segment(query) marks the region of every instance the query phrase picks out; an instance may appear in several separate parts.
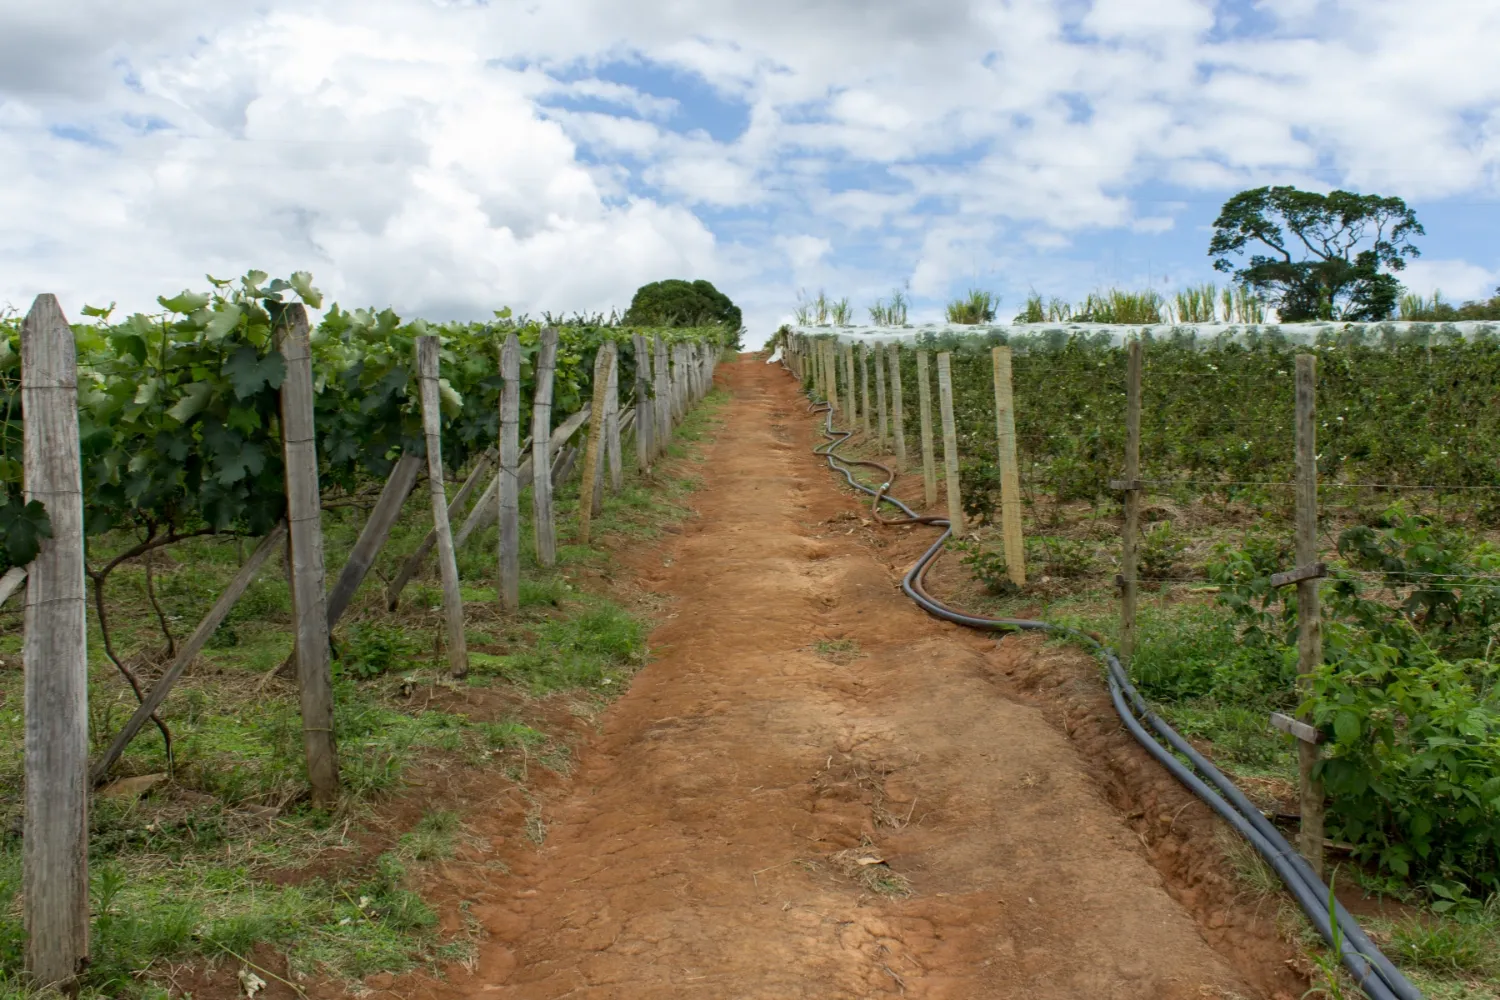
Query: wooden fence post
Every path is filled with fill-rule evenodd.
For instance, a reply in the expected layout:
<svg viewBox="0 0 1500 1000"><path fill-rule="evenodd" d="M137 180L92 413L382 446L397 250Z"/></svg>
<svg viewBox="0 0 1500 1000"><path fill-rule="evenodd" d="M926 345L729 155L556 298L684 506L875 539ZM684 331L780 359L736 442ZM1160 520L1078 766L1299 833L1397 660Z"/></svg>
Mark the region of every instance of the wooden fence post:
<svg viewBox="0 0 1500 1000"><path fill-rule="evenodd" d="M894 445L895 465L897 471L904 471L907 461L904 415L903 390L900 363L900 342L893 342L889 347L888 354L890 371Z"/></svg>
<svg viewBox="0 0 1500 1000"><path fill-rule="evenodd" d="M871 388L869 366L869 347L867 343L861 343L859 347L859 356L858 360L861 394L860 401L862 430L867 441L872 431L871 414Z"/></svg>
<svg viewBox="0 0 1500 1000"><path fill-rule="evenodd" d="M294 304L287 308L278 332L287 368L280 394L292 570L297 669L300 692L304 749L314 805L331 807L338 797L339 775L333 728L332 684L325 588L325 571L314 419L314 398L308 322L304 305Z"/></svg>
<svg viewBox="0 0 1500 1000"><path fill-rule="evenodd" d="M354 597L388 538L389 534L414 486L423 463L417 455L403 453L394 465L386 483L328 597L327 608L329 630L333 629Z"/></svg>
<svg viewBox="0 0 1500 1000"><path fill-rule="evenodd" d="M1296 358L1296 529L1295 554L1298 569L1318 563L1317 518L1317 481L1315 424L1316 406L1316 356L1300 353ZM1324 823L1324 791L1322 781L1314 776L1320 753L1317 744L1299 739L1300 851L1320 878L1323 870ZM1313 577L1297 582L1298 634L1298 685L1300 698L1309 695L1313 675L1322 664L1322 645L1319 578ZM1300 721L1311 724L1311 716L1303 714Z"/></svg>
<svg viewBox="0 0 1500 1000"><path fill-rule="evenodd" d="M519 611L520 548L518 467L520 463L520 446L519 433L521 385L520 378L520 347L516 333L510 333L502 344L500 355L500 371L502 382L500 405L500 464L498 486L498 517L499 529L498 550L499 596L502 609L508 612Z"/></svg>
<svg viewBox="0 0 1500 1000"><path fill-rule="evenodd" d="M651 360L644 335L634 334L632 338L635 360L635 432L637 464L641 473L649 475L654 455L653 429L650 394Z"/></svg>
<svg viewBox="0 0 1500 1000"><path fill-rule="evenodd" d="M1137 549L1140 499L1139 466L1142 381L1142 342L1135 338L1127 347L1126 449L1124 479L1124 520L1122 544L1121 624L1119 644L1119 660L1128 668L1134 651L1136 631L1137 587Z"/></svg>
<svg viewBox="0 0 1500 1000"><path fill-rule="evenodd" d="M887 450L888 430L888 415L885 367L884 362L885 348L878 343L874 349L873 365L875 373L876 403L878 414L877 424L878 440L878 449L881 454L885 454Z"/></svg>
<svg viewBox="0 0 1500 1000"><path fill-rule="evenodd" d="M961 538L965 532L964 517L959 472L959 460L953 404L951 370L951 356L947 351L937 354L937 368L944 449L944 459L949 517L953 538Z"/></svg>
<svg viewBox="0 0 1500 1000"><path fill-rule="evenodd" d="M1016 440L1011 350L1007 345L992 348L992 355L997 427L997 453L1001 482L1001 523L1004 549L1010 581L1019 588L1026 583L1024 540Z"/></svg>
<svg viewBox="0 0 1500 1000"><path fill-rule="evenodd" d="M857 406L857 390L855 370L854 350L852 345L842 345L842 350L845 381L846 409L846 416L849 423L849 430L855 430L854 422L858 419L859 413Z"/></svg>
<svg viewBox="0 0 1500 1000"><path fill-rule="evenodd" d="M417 366L427 458L427 468L432 502L433 530L436 535L446 628L447 656L450 672L455 678L467 676L468 665L463 604L449 517L441 452L441 408L439 380L439 344L436 335L423 335L416 338Z"/></svg>
<svg viewBox="0 0 1500 1000"><path fill-rule="evenodd" d="M671 417L670 402L670 387L668 365L667 345L661 336L657 335L653 340L656 417L654 428L657 451L659 455L665 452L670 445L674 430Z"/></svg>
<svg viewBox="0 0 1500 1000"><path fill-rule="evenodd" d="M826 381L825 392L833 414L836 419L841 408L839 398L839 366L835 347L832 341L823 343Z"/></svg>
<svg viewBox="0 0 1500 1000"><path fill-rule="evenodd" d="M587 437L579 495L578 522L578 542L584 545L589 544L596 488L596 481L601 458L601 443L604 437L605 412L608 377L609 355L607 347L602 343L596 352L592 375L592 387L591 418Z"/></svg>
<svg viewBox="0 0 1500 1000"><path fill-rule="evenodd" d="M920 439L922 455L925 505L929 508L935 505L937 497L934 438L933 433L928 351L918 349L916 353L916 363L919 401Z"/></svg>
<svg viewBox="0 0 1500 1000"><path fill-rule="evenodd" d="M538 564L548 569L556 565L556 535L553 514L551 470L552 458L550 451L552 398L559 331L554 327L547 327L542 332L536 366L532 431L534 532Z"/></svg>
<svg viewBox="0 0 1500 1000"><path fill-rule="evenodd" d="M404 560L387 587L387 609L394 612L399 604L400 596L407 584L421 569L426 559L438 542L438 532L436 526L428 531L414 552ZM470 497L491 467L495 459L494 449L487 449L475 462L469 474L447 506L447 515L449 522L462 515Z"/></svg>
<svg viewBox="0 0 1500 1000"><path fill-rule="evenodd" d="M610 491L617 495L624 487L624 471L621 439L622 429L619 400L619 345L611 341L608 345L610 357L608 382L606 392L605 450L610 473Z"/></svg>
<svg viewBox="0 0 1500 1000"><path fill-rule="evenodd" d="M89 956L88 803L88 674L83 515L75 343L73 333L54 295L38 295L23 324L21 336L24 500L42 502L51 524L51 537L42 539L37 557L28 565L23 615L24 719L23 919L27 935L25 965L37 986L70 989Z"/></svg>

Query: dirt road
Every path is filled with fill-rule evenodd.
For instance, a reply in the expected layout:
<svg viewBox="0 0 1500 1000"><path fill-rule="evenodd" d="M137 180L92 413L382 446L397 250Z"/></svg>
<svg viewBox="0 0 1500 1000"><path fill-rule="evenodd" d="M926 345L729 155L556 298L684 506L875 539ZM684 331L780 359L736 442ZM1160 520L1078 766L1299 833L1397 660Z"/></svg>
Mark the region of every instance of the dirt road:
<svg viewBox="0 0 1500 1000"><path fill-rule="evenodd" d="M651 636L658 656L607 714L600 736L584 749L569 791L544 808L544 846L509 852L510 875L491 874L472 911L487 931L476 971L439 988L452 998L864 998L1181 998L1262 996L1167 889L1141 838L1108 800L1079 750L1039 709L1007 689L995 640L930 620L900 595L894 568L931 535L922 527L879 540L810 452L814 427L783 370L747 360L720 370L734 397L707 463L697 514L669 550L654 558L644 584L671 599L673 617Z"/></svg>

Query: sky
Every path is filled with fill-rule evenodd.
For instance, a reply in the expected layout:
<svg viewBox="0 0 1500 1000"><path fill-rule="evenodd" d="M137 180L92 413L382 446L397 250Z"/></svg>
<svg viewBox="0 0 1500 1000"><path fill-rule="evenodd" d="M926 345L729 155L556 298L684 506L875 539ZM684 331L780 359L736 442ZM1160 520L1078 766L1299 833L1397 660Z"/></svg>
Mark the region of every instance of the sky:
<svg viewBox="0 0 1500 1000"><path fill-rule="evenodd" d="M666 278L709 279L743 308L751 346L790 318L800 295L849 296L861 322L870 303L902 287L917 321L940 319L944 301L975 287L998 293L1007 320L1031 292L1073 299L1111 285L1167 291L1215 278L1206 250L1217 209L1236 191L1271 183L1402 196L1427 229L1403 281L1415 292L1486 298L1499 283L1500 5L1490 0L594 0L131 0L0 0L0 305L24 310L38 292L55 292L72 317L86 304L154 311L156 297L257 268L275 275L307 269L331 300L433 319L486 319L503 306L531 314L622 311L639 284Z"/></svg>

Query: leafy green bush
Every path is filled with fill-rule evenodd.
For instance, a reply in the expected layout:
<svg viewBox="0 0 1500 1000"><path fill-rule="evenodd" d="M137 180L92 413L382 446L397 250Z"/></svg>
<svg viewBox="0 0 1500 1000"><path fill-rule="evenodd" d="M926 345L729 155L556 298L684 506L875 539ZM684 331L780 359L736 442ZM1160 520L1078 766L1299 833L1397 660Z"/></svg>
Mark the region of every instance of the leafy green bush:
<svg viewBox="0 0 1500 1000"><path fill-rule="evenodd" d="M1324 657L1302 705L1327 739L1320 772L1330 799L1328 821L1331 832L1355 845L1356 855L1400 876L1490 893L1500 890L1500 684L1500 668L1487 659L1500 618L1494 575L1500 561L1493 547L1394 506L1373 523L1345 530L1338 543L1347 567L1334 567L1334 582L1321 588L1325 596ZM1209 576L1224 587L1220 601L1238 615L1244 648L1279 653L1285 662L1295 658L1296 598L1294 589L1271 590L1268 575L1292 564L1284 542L1252 534L1239 550L1220 549ZM1355 571L1380 572L1382 585L1374 598Z"/></svg>
<svg viewBox="0 0 1500 1000"><path fill-rule="evenodd" d="M1014 593L1017 589L1008 577L1008 565L1002 551L987 548L977 540L961 540L949 542L949 549L961 553L960 562L990 594L1003 595Z"/></svg>
<svg viewBox="0 0 1500 1000"><path fill-rule="evenodd" d="M1149 579L1165 579L1171 576L1174 568L1186 550L1186 544L1181 540L1170 521L1160 521L1150 526L1142 532L1139 548L1140 568L1142 577Z"/></svg>
<svg viewBox="0 0 1500 1000"><path fill-rule="evenodd" d="M1032 564L1044 567L1048 576L1060 578L1074 578L1087 576L1098 567L1094 548L1088 541L1050 536L1037 536L1028 540L1028 559Z"/></svg>
<svg viewBox="0 0 1500 1000"><path fill-rule="evenodd" d="M402 626L378 622L357 622L348 627L340 663L343 676L358 679L371 679L398 667L415 657L421 650L415 638Z"/></svg>

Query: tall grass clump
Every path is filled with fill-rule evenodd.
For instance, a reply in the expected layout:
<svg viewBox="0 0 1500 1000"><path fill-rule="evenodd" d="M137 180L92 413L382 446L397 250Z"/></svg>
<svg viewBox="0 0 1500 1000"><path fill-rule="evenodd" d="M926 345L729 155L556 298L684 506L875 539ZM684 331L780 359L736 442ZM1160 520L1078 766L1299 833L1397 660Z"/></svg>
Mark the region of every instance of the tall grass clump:
<svg viewBox="0 0 1500 1000"><path fill-rule="evenodd" d="M946 306L946 317L949 323L969 325L994 322L999 297L987 290L971 289L965 297L953 300Z"/></svg>
<svg viewBox="0 0 1500 1000"><path fill-rule="evenodd" d="M1184 324L1193 323L1212 323L1217 320L1218 302L1218 290L1212 282L1197 286L1190 286L1177 292L1172 302L1175 322Z"/></svg>
<svg viewBox="0 0 1500 1000"><path fill-rule="evenodd" d="M907 325L908 301L901 290L893 290L889 300L878 300L868 308L871 323L877 326L902 327Z"/></svg>
<svg viewBox="0 0 1500 1000"><path fill-rule="evenodd" d="M1163 298L1153 290L1135 292L1113 288L1103 292L1090 293L1073 318L1080 322L1111 324L1159 324L1163 321L1162 316Z"/></svg>

